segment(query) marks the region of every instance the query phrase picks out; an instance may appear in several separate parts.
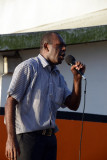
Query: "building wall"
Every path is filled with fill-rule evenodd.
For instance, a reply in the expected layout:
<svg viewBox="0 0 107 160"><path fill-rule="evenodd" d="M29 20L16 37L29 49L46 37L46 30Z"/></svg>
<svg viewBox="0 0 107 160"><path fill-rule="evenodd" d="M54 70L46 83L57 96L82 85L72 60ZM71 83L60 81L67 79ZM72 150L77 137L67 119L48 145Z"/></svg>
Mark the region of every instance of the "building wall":
<svg viewBox="0 0 107 160"><path fill-rule="evenodd" d="M99 42L93 43L81 44L70 46L67 49L67 54L70 54L74 56L77 60L78 62L79 60L82 61L86 66L86 70L85 74L87 78L87 85L86 102L86 107L85 112L88 113L98 114L107 115L107 108L106 110L107 102L106 96L107 94L107 74L106 70L107 66L106 59L107 61L107 41L103 42ZM69 88L72 88L72 77L69 66L67 66L65 62L63 64L59 66L59 68L64 76L68 84ZM82 88L82 99L80 107L78 111L76 112L82 112L83 104L84 85L85 83L83 79Z"/></svg>

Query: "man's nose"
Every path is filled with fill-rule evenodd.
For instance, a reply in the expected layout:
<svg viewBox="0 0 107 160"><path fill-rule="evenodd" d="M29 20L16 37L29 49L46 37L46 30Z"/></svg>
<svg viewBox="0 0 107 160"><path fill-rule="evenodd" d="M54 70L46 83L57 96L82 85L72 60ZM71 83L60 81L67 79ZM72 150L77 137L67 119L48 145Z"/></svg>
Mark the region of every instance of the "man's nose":
<svg viewBox="0 0 107 160"><path fill-rule="evenodd" d="M62 50L66 51L66 46L62 46Z"/></svg>
<svg viewBox="0 0 107 160"><path fill-rule="evenodd" d="M65 56L66 47L64 45L61 50L62 54Z"/></svg>

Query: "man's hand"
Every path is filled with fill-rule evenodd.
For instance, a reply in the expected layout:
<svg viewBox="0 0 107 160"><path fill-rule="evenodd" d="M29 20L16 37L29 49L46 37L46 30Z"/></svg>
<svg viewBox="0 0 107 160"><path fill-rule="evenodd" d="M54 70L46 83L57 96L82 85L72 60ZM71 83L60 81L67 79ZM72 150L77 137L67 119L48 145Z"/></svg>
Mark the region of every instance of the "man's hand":
<svg viewBox="0 0 107 160"><path fill-rule="evenodd" d="M79 61L77 62L73 65L71 66L71 70L73 74L74 77L73 88L71 95L69 95L66 99L64 104L67 106L68 106L69 109L76 111L78 108L80 103L81 97L81 80L82 76L75 70L78 70L82 72L84 75L85 69L85 65L84 65L80 62Z"/></svg>
<svg viewBox="0 0 107 160"><path fill-rule="evenodd" d="M84 74L85 71L85 65L83 65L81 62L78 61L75 63L75 65L71 66L71 70L74 76L74 79L78 80L78 79L81 79L81 75L76 70L78 70L81 71ZM75 70L76 69L76 70Z"/></svg>
<svg viewBox="0 0 107 160"><path fill-rule="evenodd" d="M5 153L6 157L10 160L17 160L17 155L20 155L20 151L18 143L16 138L12 139L14 138L8 138L6 144L6 148Z"/></svg>

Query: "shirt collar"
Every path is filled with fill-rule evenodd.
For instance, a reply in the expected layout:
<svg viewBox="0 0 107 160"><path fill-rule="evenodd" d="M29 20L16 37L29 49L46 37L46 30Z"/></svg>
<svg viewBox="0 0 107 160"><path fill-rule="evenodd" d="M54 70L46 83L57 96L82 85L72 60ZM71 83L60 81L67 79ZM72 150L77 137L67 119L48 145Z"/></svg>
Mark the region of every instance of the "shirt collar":
<svg viewBox="0 0 107 160"><path fill-rule="evenodd" d="M38 57L43 67L44 68L48 66L49 66L49 64L45 58L40 54L39 53Z"/></svg>
<svg viewBox="0 0 107 160"><path fill-rule="evenodd" d="M44 57L40 54L39 53L38 57L43 67L43 68L48 67L51 69L51 66L50 65ZM59 73L58 67L57 69L56 65L54 65L53 71L58 71Z"/></svg>

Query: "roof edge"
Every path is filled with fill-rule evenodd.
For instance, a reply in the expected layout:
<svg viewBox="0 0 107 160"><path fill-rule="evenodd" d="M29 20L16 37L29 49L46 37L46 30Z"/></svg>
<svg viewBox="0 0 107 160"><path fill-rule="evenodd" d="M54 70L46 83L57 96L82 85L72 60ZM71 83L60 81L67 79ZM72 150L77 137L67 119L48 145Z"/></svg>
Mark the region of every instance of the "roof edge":
<svg viewBox="0 0 107 160"><path fill-rule="evenodd" d="M107 40L107 25L100 25L102 26L97 26L81 28L71 29L57 30L53 30L59 33L63 38L66 44L68 45L84 43L95 42L99 41L103 41ZM40 44L40 41L43 34L51 31L42 31L40 32L34 32L22 33L4 34L0 35L0 51L18 50L27 49L39 48Z"/></svg>

